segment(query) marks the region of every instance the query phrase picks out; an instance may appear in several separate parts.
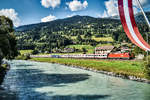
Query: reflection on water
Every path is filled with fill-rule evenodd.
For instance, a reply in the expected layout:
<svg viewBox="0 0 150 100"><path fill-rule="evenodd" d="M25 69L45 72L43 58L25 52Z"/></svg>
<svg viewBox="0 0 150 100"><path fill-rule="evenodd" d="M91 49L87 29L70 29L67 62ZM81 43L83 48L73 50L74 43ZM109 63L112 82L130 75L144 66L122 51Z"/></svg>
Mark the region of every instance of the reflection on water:
<svg viewBox="0 0 150 100"><path fill-rule="evenodd" d="M143 83L136 82L122 79L108 76L101 74L83 70L74 68L70 68L62 65L45 63L26 61L12 61L11 63L12 67L7 76L3 85L3 87L6 89L4 93L4 90L0 92L0 100L149 100L150 96L150 85ZM7 89L10 92L6 92Z"/></svg>

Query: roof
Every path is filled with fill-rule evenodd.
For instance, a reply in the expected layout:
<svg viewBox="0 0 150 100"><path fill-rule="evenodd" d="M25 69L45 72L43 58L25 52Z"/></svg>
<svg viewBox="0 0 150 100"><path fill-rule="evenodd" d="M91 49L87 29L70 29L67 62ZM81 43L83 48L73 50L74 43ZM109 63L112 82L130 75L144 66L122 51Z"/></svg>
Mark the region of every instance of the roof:
<svg viewBox="0 0 150 100"><path fill-rule="evenodd" d="M104 46L100 47L97 47L96 50L110 50L114 49L114 46Z"/></svg>

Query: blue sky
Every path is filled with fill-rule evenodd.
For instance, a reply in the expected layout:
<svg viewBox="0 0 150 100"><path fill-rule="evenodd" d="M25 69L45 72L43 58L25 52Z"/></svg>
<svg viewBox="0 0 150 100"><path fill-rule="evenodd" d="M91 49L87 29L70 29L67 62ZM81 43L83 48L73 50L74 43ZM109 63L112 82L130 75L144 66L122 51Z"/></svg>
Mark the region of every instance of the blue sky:
<svg viewBox="0 0 150 100"><path fill-rule="evenodd" d="M41 0L0 0L0 10L9 9L14 9L18 16L17 16L20 20L21 25L28 24L37 23L41 22L41 19L45 17L50 15L54 16L58 19L62 18L66 18L67 16L78 15L87 15L95 17L98 17L99 14L102 14L105 8L104 1L107 1L105 0L87 0L88 4L88 6L84 9L76 11L71 11L66 3L73 1L74 0L61 0L61 4L60 4L54 8L50 7L49 8L45 8L41 3ZM83 0L79 0L77 1L81 1L82 4L85 1Z"/></svg>
<svg viewBox="0 0 150 100"><path fill-rule="evenodd" d="M0 15L5 15L11 18L16 26L43 22L50 21L57 19L60 19L68 17L75 15L86 15L96 17L103 17L112 16L117 14L116 1L117 0L0 0ZM148 0L143 0L146 1L150 1ZM113 6L113 10L112 8ZM109 6L110 5L112 6Z"/></svg>

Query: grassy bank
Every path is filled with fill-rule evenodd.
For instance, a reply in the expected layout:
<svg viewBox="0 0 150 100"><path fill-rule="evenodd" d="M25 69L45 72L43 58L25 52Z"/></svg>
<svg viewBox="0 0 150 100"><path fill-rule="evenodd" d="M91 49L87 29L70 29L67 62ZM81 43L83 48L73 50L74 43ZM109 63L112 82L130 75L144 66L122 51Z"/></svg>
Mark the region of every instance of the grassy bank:
<svg viewBox="0 0 150 100"><path fill-rule="evenodd" d="M56 63L63 64L71 66L78 66L87 68L91 68L96 70L103 71L113 72L120 75L133 76L135 76L141 78L145 78L146 76L143 70L144 70L143 67L143 62L141 61L116 61L112 60L114 61L108 60L99 60L83 59L66 59L60 58L62 59L58 58L33 58L30 60L34 61L47 62L52 63Z"/></svg>

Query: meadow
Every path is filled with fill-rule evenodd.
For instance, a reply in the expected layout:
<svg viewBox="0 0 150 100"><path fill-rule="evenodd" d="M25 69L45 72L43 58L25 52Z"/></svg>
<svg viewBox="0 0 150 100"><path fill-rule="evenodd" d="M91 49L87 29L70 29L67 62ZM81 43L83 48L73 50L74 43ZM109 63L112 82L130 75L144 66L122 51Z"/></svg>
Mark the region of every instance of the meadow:
<svg viewBox="0 0 150 100"><path fill-rule="evenodd" d="M21 50L19 51L21 55L26 54L30 54L34 51L32 50Z"/></svg>
<svg viewBox="0 0 150 100"><path fill-rule="evenodd" d="M29 60L43 62L55 63L62 64L70 66L77 66L85 68L90 68L94 70L102 71L113 72L118 75L131 76L133 76L141 78L146 78L146 76L144 72L144 65L143 61L131 61L125 60L121 61L117 60L104 60L88 59L75 59L59 58L33 58Z"/></svg>
<svg viewBox="0 0 150 100"><path fill-rule="evenodd" d="M98 42L113 42L114 41L112 37L106 36L108 37L97 37L93 36L90 38ZM71 39L76 39L78 37L76 36L71 36ZM82 39L84 39L84 35L81 35ZM64 37L69 37L67 36L66 36Z"/></svg>

